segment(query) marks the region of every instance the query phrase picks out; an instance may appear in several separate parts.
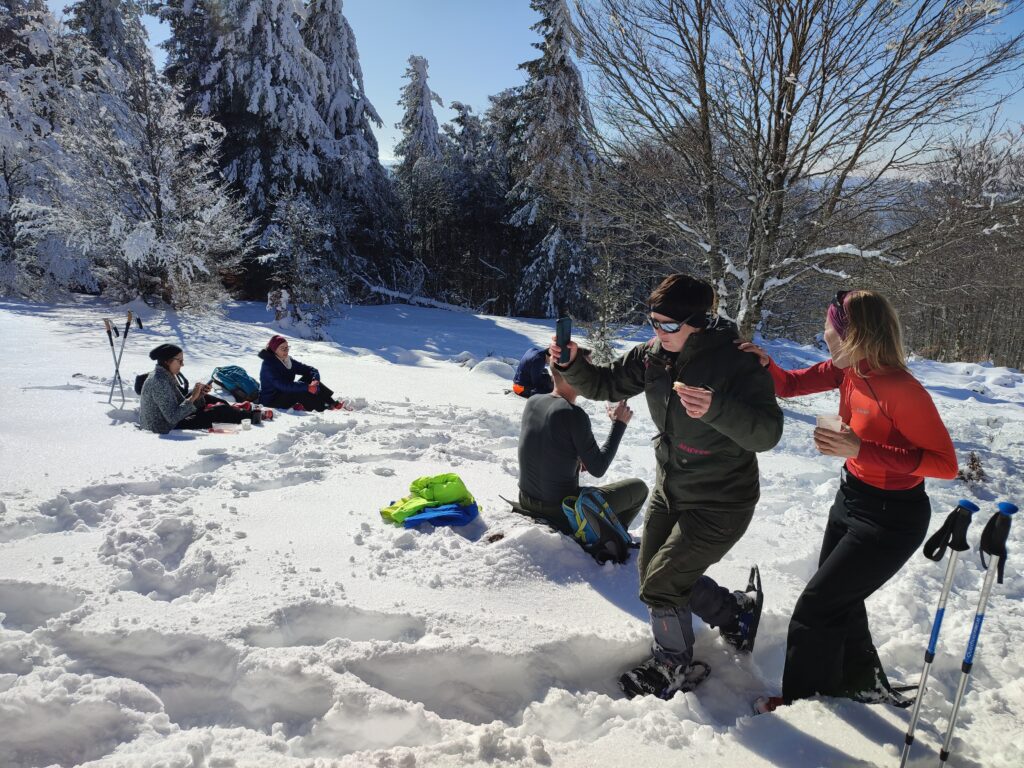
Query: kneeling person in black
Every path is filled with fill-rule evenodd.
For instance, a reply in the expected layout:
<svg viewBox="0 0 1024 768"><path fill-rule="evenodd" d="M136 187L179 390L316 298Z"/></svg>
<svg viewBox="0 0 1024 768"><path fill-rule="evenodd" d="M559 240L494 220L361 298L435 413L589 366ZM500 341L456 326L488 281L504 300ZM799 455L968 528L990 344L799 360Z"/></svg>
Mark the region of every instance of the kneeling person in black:
<svg viewBox="0 0 1024 768"><path fill-rule="evenodd" d="M557 370L551 370L555 390L549 395L535 395L527 401L523 414L519 446L520 488L518 511L546 523L569 536L573 533L562 510L562 502L565 497L579 495L579 473L581 465L594 477L603 477L613 459L632 413L624 401L608 409L613 426L603 447L599 447L594 436L589 418L584 410L575 404L577 392ZM627 479L598 488L622 524L627 529L640 511L647 497L648 487L640 479Z"/></svg>

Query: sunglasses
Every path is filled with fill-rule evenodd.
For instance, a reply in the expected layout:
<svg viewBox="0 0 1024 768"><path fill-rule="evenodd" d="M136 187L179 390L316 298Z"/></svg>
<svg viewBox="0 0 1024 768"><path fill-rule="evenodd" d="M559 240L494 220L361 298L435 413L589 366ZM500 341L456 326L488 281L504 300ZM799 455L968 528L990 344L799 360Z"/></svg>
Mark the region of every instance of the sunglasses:
<svg viewBox="0 0 1024 768"><path fill-rule="evenodd" d="M696 312L681 321L660 321L652 317L648 318L650 324L653 328L670 334L679 332L684 324L688 324L698 328L702 327L705 323L700 321L705 317L705 312Z"/></svg>
<svg viewBox="0 0 1024 768"><path fill-rule="evenodd" d="M845 311L844 303L845 299L850 292L847 290L838 290L829 305L835 305L839 309Z"/></svg>

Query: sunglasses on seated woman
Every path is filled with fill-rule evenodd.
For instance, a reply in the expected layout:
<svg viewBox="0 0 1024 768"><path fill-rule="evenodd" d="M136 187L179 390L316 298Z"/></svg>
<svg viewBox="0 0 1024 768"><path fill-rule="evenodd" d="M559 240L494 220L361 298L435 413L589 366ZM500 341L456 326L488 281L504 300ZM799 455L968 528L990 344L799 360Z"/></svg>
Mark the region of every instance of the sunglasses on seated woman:
<svg viewBox="0 0 1024 768"><path fill-rule="evenodd" d="M702 327L706 324L703 321L705 314L704 312L696 312L681 321L661 321L649 316L649 322L653 328L669 334L679 332L684 324L688 324L698 328Z"/></svg>

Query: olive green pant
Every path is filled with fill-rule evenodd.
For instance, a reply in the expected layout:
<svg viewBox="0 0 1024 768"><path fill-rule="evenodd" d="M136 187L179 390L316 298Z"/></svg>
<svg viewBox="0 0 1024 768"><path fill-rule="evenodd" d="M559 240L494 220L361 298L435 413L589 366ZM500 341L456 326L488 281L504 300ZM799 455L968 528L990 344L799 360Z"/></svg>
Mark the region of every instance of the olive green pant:
<svg viewBox="0 0 1024 768"><path fill-rule="evenodd" d="M639 557L640 599L651 608L678 609L688 607L694 586L710 566L720 561L743 535L752 519L754 508L728 512L693 509L670 509L663 492L657 488L652 494L645 521Z"/></svg>
<svg viewBox="0 0 1024 768"><path fill-rule="evenodd" d="M624 528L628 529L643 507L648 494L648 486L641 480L632 478L601 486L594 486L595 490L600 491ZM519 505L513 504L514 511L545 523L567 535L574 535L560 504L546 503L531 497L521 491L519 497Z"/></svg>

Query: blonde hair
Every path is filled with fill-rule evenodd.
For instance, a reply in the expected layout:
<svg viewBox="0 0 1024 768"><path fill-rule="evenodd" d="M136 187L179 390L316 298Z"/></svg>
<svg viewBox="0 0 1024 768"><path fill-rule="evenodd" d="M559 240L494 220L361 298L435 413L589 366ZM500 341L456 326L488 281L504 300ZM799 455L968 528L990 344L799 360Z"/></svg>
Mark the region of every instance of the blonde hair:
<svg viewBox="0 0 1024 768"><path fill-rule="evenodd" d="M870 370L875 371L890 369L908 370L900 322L893 306L882 294L867 290L856 290L848 293L843 299L843 306L848 318L848 327L839 349L852 362L866 361ZM854 370L861 375L859 368L855 366Z"/></svg>

